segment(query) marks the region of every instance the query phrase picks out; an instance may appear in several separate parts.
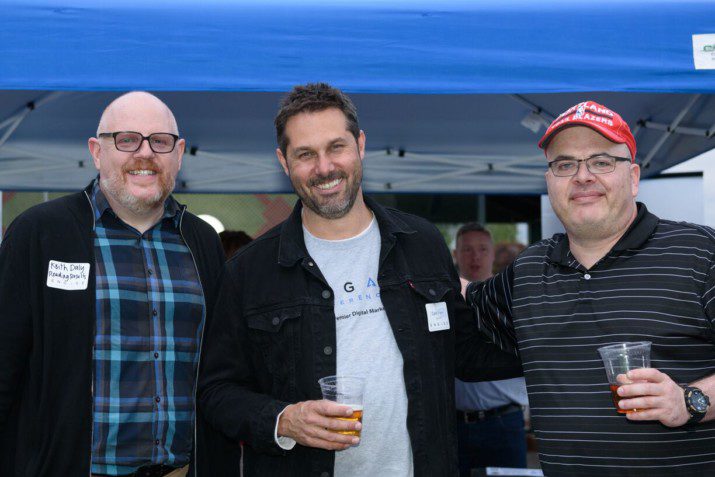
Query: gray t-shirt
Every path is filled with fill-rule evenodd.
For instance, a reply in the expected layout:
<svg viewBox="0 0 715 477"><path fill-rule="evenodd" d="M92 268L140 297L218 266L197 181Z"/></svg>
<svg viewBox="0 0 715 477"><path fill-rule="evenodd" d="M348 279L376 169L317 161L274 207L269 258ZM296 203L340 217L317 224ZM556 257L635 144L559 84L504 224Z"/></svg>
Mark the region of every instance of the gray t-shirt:
<svg viewBox="0 0 715 477"><path fill-rule="evenodd" d="M403 370L403 361L381 301L377 278L381 241L378 225L374 217L368 228L357 236L343 240L325 240L312 236L304 227L304 237L307 250L320 269L334 293L334 305L336 320L336 345L337 374L365 377L363 426L360 445L336 453L334 472L336 476L412 476L414 472L411 446L406 424L407 414L407 400Z"/></svg>

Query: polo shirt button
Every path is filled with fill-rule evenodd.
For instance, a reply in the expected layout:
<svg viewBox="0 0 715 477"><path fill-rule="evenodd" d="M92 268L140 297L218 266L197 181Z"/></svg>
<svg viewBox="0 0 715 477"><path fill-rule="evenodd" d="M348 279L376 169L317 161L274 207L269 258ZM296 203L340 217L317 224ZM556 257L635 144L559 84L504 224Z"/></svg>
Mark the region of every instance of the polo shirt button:
<svg viewBox="0 0 715 477"><path fill-rule="evenodd" d="M584 279L589 280L590 280L591 276L591 275L587 273L585 274L584 275Z"/></svg>
<svg viewBox="0 0 715 477"><path fill-rule="evenodd" d="M271 322L272 322L273 325L276 326L280 323L280 318L278 317L274 317Z"/></svg>
<svg viewBox="0 0 715 477"><path fill-rule="evenodd" d="M155 445L157 445L157 447L160 443L161 442L157 439L156 441L155 439Z"/></svg>
<svg viewBox="0 0 715 477"><path fill-rule="evenodd" d="M161 400L162 399L158 396L157 397L156 395L155 400L158 404Z"/></svg>
<svg viewBox="0 0 715 477"><path fill-rule="evenodd" d="M157 352L155 352L154 355L155 358L159 358L159 353Z"/></svg>
<svg viewBox="0 0 715 477"><path fill-rule="evenodd" d="M331 296L331 292L328 290L323 290L321 294L324 299L329 299Z"/></svg>
<svg viewBox="0 0 715 477"><path fill-rule="evenodd" d="M155 309L152 310L152 315L155 316L159 315L158 314L157 310Z"/></svg>
<svg viewBox="0 0 715 477"><path fill-rule="evenodd" d="M314 266L314 262L310 261L309 260L308 265L309 267L313 267Z"/></svg>
<svg viewBox="0 0 715 477"><path fill-rule="evenodd" d="M148 274L150 275L154 274L153 273L152 269L148 269Z"/></svg>
<svg viewBox="0 0 715 477"><path fill-rule="evenodd" d="M430 288L428 291L429 294L433 296L437 295L436 294L435 290Z"/></svg>
<svg viewBox="0 0 715 477"><path fill-rule="evenodd" d="M323 350L325 355L331 355L333 351L332 347L330 346L325 346Z"/></svg>

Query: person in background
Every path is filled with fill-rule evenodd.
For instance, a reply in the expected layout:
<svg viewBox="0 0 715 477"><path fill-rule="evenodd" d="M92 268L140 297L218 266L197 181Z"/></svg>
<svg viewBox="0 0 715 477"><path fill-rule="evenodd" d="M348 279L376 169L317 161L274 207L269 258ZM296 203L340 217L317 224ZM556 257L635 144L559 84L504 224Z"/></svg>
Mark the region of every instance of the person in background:
<svg viewBox="0 0 715 477"><path fill-rule="evenodd" d="M227 260L231 258L241 248L249 243L253 240L250 236L243 231L224 230L218 234Z"/></svg>
<svg viewBox="0 0 715 477"><path fill-rule="evenodd" d="M494 252L493 275L502 271L517 258L520 253L527 247L519 242L501 242L496 244L495 243Z"/></svg>
<svg viewBox="0 0 715 477"><path fill-rule="evenodd" d="M527 464L526 456L527 452L524 416L524 407L528 405L528 401L524 379L521 377L504 380L483 382L465 382L455 378L455 400L456 406L458 447L460 475L466 477L470 476L472 468L495 467L525 468ZM492 276L492 270L495 254L491 233L481 224L473 222L462 225L457 232L453 254L460 276L471 282L481 282Z"/></svg>

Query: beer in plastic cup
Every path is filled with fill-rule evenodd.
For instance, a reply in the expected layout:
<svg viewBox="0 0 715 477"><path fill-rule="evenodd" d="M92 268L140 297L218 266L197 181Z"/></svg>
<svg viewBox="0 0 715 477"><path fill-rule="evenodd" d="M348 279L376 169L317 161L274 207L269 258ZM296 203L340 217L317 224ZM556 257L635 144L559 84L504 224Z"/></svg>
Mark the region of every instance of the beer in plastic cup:
<svg viewBox="0 0 715 477"><path fill-rule="evenodd" d="M638 412L638 409L623 409L618 406L621 398L617 393L618 386L628 383L622 382L618 382L616 378L620 374L624 374L633 369L650 367L650 356L651 342L645 341L640 342L624 342L598 348L604 364L612 396L612 399L618 413Z"/></svg>
<svg viewBox="0 0 715 477"><path fill-rule="evenodd" d="M353 414L349 417L340 417L337 419L352 421L358 421L362 423L363 407L363 394L365 379L353 376L328 376L320 379L318 382L321 388L323 399L332 401L342 405L350 406L353 410ZM342 434L360 437L360 430L335 431Z"/></svg>

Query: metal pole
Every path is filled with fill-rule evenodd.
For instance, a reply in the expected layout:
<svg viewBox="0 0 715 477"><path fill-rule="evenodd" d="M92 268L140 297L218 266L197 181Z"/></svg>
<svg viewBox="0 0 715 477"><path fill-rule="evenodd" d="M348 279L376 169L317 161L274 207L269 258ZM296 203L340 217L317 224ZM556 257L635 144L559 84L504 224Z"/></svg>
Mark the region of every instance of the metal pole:
<svg viewBox="0 0 715 477"><path fill-rule="evenodd" d="M690 99L686 105L671 123L669 128L659 139L642 162L641 167L646 169L655 155L673 133L675 129L701 96L700 94L695 94Z"/></svg>
<svg viewBox="0 0 715 477"><path fill-rule="evenodd" d="M486 196L483 194L479 194L477 197L477 221L484 225L486 222Z"/></svg>

